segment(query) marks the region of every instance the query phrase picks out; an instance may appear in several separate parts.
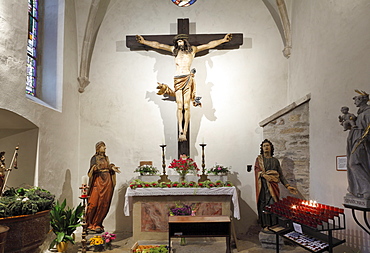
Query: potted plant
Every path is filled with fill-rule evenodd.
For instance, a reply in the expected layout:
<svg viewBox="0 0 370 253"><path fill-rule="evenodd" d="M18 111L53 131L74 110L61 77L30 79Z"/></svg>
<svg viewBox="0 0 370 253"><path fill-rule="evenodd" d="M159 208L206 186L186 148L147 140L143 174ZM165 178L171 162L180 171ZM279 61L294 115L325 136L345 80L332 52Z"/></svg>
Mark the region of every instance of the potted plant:
<svg viewBox="0 0 370 253"><path fill-rule="evenodd" d="M230 173L230 168L222 165L220 165L216 163L212 168L208 169L207 173L209 174L218 175L228 175L226 174Z"/></svg>
<svg viewBox="0 0 370 253"><path fill-rule="evenodd" d="M150 175L157 175L158 171L159 172L157 168L151 165L141 165L137 167L134 172L139 172L141 176Z"/></svg>
<svg viewBox="0 0 370 253"><path fill-rule="evenodd" d="M208 169L207 168L208 179L214 182L219 181L226 182L228 179L228 174L230 173L231 167L227 167L216 163L214 166Z"/></svg>
<svg viewBox="0 0 370 253"><path fill-rule="evenodd" d="M48 191L38 187L28 186L30 187L12 188L5 191L0 199L0 225L9 227L10 228L7 234L7 243L5 243L5 252L23 252L26 248L28 252L39 252L39 246L42 245L50 228L50 221L49 214L54 202L54 195Z"/></svg>
<svg viewBox="0 0 370 253"><path fill-rule="evenodd" d="M80 204L76 208L72 208L66 207L66 199L60 204L58 200L53 207L50 212L50 224L54 233L57 237L50 243L49 249L53 248L56 244L58 252L62 252L66 250L68 242L75 243L73 236L73 234L77 227L81 226L80 222L82 217L84 207Z"/></svg>

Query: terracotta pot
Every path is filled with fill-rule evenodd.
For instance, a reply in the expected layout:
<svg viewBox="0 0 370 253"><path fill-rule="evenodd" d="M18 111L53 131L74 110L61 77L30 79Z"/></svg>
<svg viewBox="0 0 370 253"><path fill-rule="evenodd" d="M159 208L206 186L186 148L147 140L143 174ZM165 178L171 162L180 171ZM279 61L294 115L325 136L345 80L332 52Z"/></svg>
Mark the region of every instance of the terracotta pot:
<svg viewBox="0 0 370 253"><path fill-rule="evenodd" d="M68 243L66 242L61 242L57 244L56 247L58 252L63 252L67 251L68 245Z"/></svg>
<svg viewBox="0 0 370 253"><path fill-rule="evenodd" d="M5 226L0 226L0 253L4 253L5 246L7 235L7 233L9 229L9 227Z"/></svg>
<svg viewBox="0 0 370 253"><path fill-rule="evenodd" d="M7 237L6 239L8 243L5 244L5 252L10 253L16 252L17 253L33 253L40 252L39 246L43 243L50 228L50 221L49 210L29 215L24 215L4 218L0 218L0 225L9 227L9 231L7 233Z"/></svg>

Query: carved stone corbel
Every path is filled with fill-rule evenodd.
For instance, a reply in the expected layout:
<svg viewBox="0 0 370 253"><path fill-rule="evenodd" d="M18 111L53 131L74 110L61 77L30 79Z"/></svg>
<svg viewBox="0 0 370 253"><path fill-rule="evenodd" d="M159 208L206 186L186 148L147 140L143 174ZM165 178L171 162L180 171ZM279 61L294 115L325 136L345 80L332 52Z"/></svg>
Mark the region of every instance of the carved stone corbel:
<svg viewBox="0 0 370 253"><path fill-rule="evenodd" d="M280 16L283 26L285 38L285 44L284 42L285 47L284 48L283 53L286 58L289 58L291 53L292 44L291 43L291 31L289 19L286 7L285 2L284 0L276 0L278 7L280 15Z"/></svg>
<svg viewBox="0 0 370 253"><path fill-rule="evenodd" d="M282 39L284 45L283 54L286 58L290 57L292 47L291 34L290 22L289 19L288 14L284 0L263 0L263 1L267 8L270 12L274 20L281 35Z"/></svg>
<svg viewBox="0 0 370 253"><path fill-rule="evenodd" d="M79 76L77 79L79 83L79 87L78 92L83 93L85 89L90 83L89 78L89 74L92 54L93 52L97 35L102 22L109 4L110 0L93 0L91 3L90 9L87 21L81 53L81 58Z"/></svg>

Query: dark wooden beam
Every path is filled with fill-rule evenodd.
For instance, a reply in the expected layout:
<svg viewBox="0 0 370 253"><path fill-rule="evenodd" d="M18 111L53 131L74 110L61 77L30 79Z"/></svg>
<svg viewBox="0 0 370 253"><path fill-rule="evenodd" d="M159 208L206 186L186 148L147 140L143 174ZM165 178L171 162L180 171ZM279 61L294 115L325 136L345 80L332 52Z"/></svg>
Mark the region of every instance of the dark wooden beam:
<svg viewBox="0 0 370 253"><path fill-rule="evenodd" d="M221 39L227 34L189 34L189 43L194 46L198 46L209 42L215 40ZM237 33L232 35L232 39L230 42L224 43L214 49L238 49L243 43L243 33ZM136 35L126 35L126 45L131 51L148 50L153 50L152 48L139 43L136 40ZM169 45L173 45L173 38L177 35L175 34L171 35L142 35L145 40L152 41L156 41L160 43Z"/></svg>

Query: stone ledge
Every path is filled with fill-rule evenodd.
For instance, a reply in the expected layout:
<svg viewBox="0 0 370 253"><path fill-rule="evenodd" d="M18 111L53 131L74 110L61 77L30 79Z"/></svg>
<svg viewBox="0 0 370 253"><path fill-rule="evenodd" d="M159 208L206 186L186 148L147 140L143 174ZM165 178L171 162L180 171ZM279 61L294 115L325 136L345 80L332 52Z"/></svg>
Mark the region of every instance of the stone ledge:
<svg viewBox="0 0 370 253"><path fill-rule="evenodd" d="M282 109L272 115L259 123L260 127L263 127L272 121L291 111L302 104L309 101L311 98L311 94L307 94L307 95L300 99L296 101Z"/></svg>

